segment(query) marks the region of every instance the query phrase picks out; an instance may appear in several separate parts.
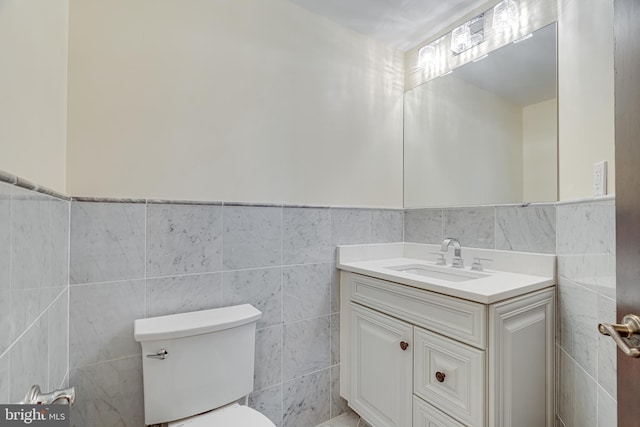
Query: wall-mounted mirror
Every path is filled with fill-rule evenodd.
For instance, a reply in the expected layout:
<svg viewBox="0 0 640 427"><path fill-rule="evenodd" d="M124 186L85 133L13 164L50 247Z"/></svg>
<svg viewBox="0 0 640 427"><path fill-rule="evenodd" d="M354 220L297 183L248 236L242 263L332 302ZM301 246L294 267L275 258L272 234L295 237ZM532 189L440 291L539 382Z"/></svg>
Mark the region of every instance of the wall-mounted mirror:
<svg viewBox="0 0 640 427"><path fill-rule="evenodd" d="M556 23L536 31L533 35L489 53L488 57L461 66L449 74L438 77L406 92L404 100L404 204L405 208L557 201L557 87Z"/></svg>

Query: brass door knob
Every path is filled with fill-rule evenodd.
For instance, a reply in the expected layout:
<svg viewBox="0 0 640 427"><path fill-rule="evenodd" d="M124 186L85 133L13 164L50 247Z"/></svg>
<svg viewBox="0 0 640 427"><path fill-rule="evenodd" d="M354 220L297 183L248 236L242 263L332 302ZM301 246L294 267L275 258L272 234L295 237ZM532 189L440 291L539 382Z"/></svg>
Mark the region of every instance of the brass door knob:
<svg viewBox="0 0 640 427"><path fill-rule="evenodd" d="M437 371L435 375L437 381L442 383L443 382L444 382L446 376L445 373Z"/></svg>
<svg viewBox="0 0 640 427"><path fill-rule="evenodd" d="M401 341L400 344L400 346L403 351L407 350L407 349L409 346L409 344L405 341Z"/></svg>

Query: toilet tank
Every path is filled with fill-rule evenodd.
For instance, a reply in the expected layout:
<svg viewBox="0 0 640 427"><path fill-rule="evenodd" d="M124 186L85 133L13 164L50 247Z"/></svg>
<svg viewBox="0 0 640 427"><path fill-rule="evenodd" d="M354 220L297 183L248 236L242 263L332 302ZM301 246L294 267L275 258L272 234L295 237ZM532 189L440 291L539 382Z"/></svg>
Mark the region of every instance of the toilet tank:
<svg viewBox="0 0 640 427"><path fill-rule="evenodd" d="M253 391L253 383L256 324L262 313L249 304L235 306L136 320L134 330L135 340L141 342L144 392L145 424L158 424L195 415L231 403Z"/></svg>

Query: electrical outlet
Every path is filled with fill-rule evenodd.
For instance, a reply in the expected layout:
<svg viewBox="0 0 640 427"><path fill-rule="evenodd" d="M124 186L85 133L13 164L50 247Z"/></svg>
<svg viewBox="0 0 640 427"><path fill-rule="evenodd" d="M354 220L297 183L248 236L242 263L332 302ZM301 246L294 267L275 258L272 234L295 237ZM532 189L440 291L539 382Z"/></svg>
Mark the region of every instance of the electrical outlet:
<svg viewBox="0 0 640 427"><path fill-rule="evenodd" d="M594 164L594 168L593 195L597 197L606 195L607 189L606 190L607 167L607 161L603 161L598 163Z"/></svg>

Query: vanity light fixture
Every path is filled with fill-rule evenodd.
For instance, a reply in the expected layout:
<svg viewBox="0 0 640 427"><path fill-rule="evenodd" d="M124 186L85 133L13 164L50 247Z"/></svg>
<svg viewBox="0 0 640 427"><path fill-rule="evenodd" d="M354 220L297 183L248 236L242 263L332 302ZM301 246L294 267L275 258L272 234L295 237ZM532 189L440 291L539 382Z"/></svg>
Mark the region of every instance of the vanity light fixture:
<svg viewBox="0 0 640 427"><path fill-rule="evenodd" d="M517 6L513 0L503 0L494 7L493 12L493 26L494 31L505 31L514 27L517 22Z"/></svg>
<svg viewBox="0 0 640 427"><path fill-rule="evenodd" d="M479 44L484 41L484 13L483 13L466 22L452 31L451 36L451 49L456 56L467 50Z"/></svg>
<svg viewBox="0 0 640 427"><path fill-rule="evenodd" d="M426 45L419 49L418 54L418 61L417 66L420 68L426 68L430 64L434 62L436 57L436 49L432 42L431 44Z"/></svg>
<svg viewBox="0 0 640 427"><path fill-rule="evenodd" d="M530 33L513 41L513 44L516 44L523 41L533 37L533 33Z"/></svg>
<svg viewBox="0 0 640 427"><path fill-rule="evenodd" d="M470 45L471 43L470 29L467 22L452 31L451 40L451 49L455 54L459 54L471 47Z"/></svg>
<svg viewBox="0 0 640 427"><path fill-rule="evenodd" d="M441 36L441 37L433 41L422 47L418 51L418 56L417 67L422 69L431 68L437 68L440 64L442 60L442 49L441 42L445 41L445 36Z"/></svg>

